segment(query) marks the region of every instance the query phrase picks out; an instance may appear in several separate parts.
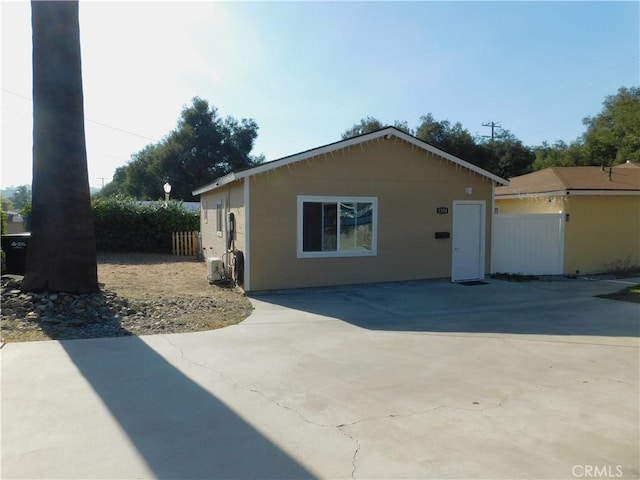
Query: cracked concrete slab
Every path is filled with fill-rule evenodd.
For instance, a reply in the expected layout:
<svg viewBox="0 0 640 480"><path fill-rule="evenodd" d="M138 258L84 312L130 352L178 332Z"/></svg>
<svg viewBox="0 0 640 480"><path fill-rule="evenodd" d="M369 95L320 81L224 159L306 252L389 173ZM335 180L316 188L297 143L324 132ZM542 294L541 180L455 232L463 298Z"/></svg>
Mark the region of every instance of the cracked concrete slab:
<svg viewBox="0 0 640 480"><path fill-rule="evenodd" d="M496 282L476 287L464 287L444 282L412 282L404 284L335 288L254 297L255 313L242 324L211 332L143 337L8 344L0 350L2 365L2 478L550 478L573 478L587 466L606 468L624 478L638 478L639 424L639 309L638 305L591 297L618 288L603 282L524 284Z"/></svg>

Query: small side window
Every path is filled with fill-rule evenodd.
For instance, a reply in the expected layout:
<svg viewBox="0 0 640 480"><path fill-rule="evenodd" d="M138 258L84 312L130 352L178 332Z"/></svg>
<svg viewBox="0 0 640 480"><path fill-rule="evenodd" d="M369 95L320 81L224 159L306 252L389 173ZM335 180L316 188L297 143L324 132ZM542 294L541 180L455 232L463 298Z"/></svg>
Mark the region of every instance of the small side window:
<svg viewBox="0 0 640 480"><path fill-rule="evenodd" d="M222 235L223 227L223 214L222 203L217 201L216 206L216 232L221 235Z"/></svg>

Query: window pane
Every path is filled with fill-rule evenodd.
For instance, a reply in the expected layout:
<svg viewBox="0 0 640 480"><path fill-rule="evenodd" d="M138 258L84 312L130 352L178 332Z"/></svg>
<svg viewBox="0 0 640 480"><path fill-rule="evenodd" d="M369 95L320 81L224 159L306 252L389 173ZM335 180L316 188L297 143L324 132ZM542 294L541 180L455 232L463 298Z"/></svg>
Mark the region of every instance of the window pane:
<svg viewBox="0 0 640 480"><path fill-rule="evenodd" d="M322 251L322 203L312 202L303 202L303 251Z"/></svg>
<svg viewBox="0 0 640 480"><path fill-rule="evenodd" d="M359 247L366 250L372 250L373 246L373 203L357 203L357 232Z"/></svg>
<svg viewBox="0 0 640 480"><path fill-rule="evenodd" d="M216 232L222 232L222 215L223 217L222 205L219 201L216 204Z"/></svg>
<svg viewBox="0 0 640 480"><path fill-rule="evenodd" d="M372 217L373 206L372 203L357 203L340 203L340 251L361 250L372 250L372 236L373 232Z"/></svg>
<svg viewBox="0 0 640 480"><path fill-rule="evenodd" d="M337 251L337 204L333 203L325 203L323 206L323 251Z"/></svg>

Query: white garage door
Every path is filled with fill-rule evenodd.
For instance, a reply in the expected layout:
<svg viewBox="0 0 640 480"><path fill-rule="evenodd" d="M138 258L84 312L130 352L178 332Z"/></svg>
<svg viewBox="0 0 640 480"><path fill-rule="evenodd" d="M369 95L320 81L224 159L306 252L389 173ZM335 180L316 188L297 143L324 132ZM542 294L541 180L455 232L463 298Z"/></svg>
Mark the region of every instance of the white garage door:
<svg viewBox="0 0 640 480"><path fill-rule="evenodd" d="M492 273L517 273L535 275L563 274L564 227L564 214L499 214L494 216L494 230L492 254Z"/></svg>

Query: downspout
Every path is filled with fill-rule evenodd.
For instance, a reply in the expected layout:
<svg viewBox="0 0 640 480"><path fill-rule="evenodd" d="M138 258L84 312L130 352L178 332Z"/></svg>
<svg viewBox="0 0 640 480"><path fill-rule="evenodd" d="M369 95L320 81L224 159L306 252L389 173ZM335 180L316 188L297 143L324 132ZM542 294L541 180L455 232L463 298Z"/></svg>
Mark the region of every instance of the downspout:
<svg viewBox="0 0 640 480"><path fill-rule="evenodd" d="M224 201L223 210L223 226L224 232L223 236L225 248L223 258L223 263L225 271L225 275L227 279L231 279L231 259L230 244L229 240L231 233L229 227L229 214L231 209L230 206L230 186L227 186L226 193Z"/></svg>
<svg viewBox="0 0 640 480"><path fill-rule="evenodd" d="M496 213L495 194L495 190L497 182L492 180L491 197L491 208L490 212L491 216L490 229L490 236L491 238L489 256L490 254L490 274L494 273L494 256L493 254L495 246L494 244L495 218Z"/></svg>
<svg viewBox="0 0 640 480"><path fill-rule="evenodd" d="M251 247L250 249L251 242L250 219L250 175L244 178L243 192L244 214L244 242L245 246L244 257L244 291L251 291Z"/></svg>

